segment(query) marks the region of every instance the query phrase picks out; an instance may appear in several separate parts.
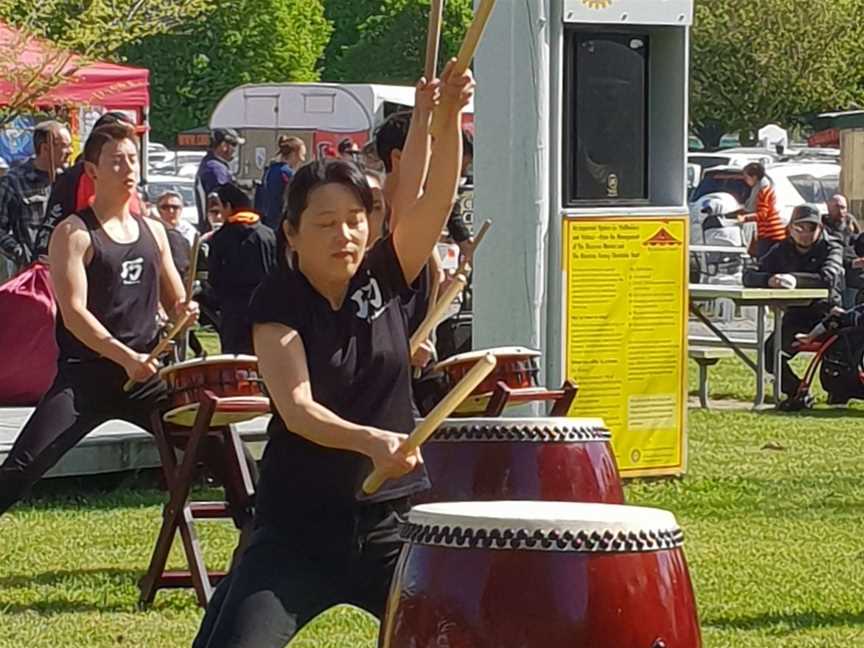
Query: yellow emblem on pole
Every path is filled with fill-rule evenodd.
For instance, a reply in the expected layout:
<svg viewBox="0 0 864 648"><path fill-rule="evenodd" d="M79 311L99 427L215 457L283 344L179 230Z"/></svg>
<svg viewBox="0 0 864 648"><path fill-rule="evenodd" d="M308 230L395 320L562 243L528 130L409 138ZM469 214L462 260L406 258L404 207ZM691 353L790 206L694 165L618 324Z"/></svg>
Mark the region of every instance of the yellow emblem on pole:
<svg viewBox="0 0 864 648"><path fill-rule="evenodd" d="M592 9L604 9L609 7L613 4L614 0L582 0L582 3L586 6Z"/></svg>

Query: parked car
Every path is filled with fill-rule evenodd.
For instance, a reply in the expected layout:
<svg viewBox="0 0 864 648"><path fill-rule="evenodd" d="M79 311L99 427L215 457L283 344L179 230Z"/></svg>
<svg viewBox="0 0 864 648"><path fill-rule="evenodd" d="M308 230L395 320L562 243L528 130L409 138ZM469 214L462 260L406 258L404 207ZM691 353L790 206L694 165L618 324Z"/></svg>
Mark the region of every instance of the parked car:
<svg viewBox="0 0 864 648"><path fill-rule="evenodd" d="M183 199L184 207L181 218L193 225L197 226L198 218L194 192L194 179L190 178L168 175L152 175L148 177L148 181L144 188L149 202L154 203L163 194L168 191L173 191L180 194Z"/></svg>
<svg viewBox="0 0 864 648"><path fill-rule="evenodd" d="M838 191L841 165L813 162L811 163L784 163L772 165L767 168L767 174L774 184L782 221L788 224L793 208L803 203L811 203L817 205L823 213L827 213L827 200ZM730 194L742 205L746 202L750 194L750 188L746 185L742 168L723 166L706 170L700 183L691 196L689 209L691 229L690 239L692 244L700 245L704 243L701 224L700 199L708 194L721 192Z"/></svg>
<svg viewBox="0 0 864 648"><path fill-rule="evenodd" d="M194 176L202 159L207 154L203 151L185 150L179 150L175 151L169 151L169 156L157 163L150 165L150 169L155 173L164 175L187 176Z"/></svg>
<svg viewBox="0 0 864 648"><path fill-rule="evenodd" d="M703 173L709 169L724 166L736 168L744 168L748 163L757 162L767 166L776 162L779 157L776 153L766 149L735 148L711 152L689 153L687 159L688 164L698 164L701 168Z"/></svg>

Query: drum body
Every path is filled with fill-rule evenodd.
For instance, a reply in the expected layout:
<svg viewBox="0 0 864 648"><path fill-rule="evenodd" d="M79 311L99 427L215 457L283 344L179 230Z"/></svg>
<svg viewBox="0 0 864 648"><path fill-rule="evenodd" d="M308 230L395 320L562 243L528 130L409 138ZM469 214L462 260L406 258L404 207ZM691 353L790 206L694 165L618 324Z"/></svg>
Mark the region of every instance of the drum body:
<svg viewBox="0 0 864 648"><path fill-rule="evenodd" d="M608 432L600 419L542 418L459 418L447 420L421 449L432 484L431 490L417 495L414 500L420 503L504 500L529 500L585 502L624 504L624 495Z"/></svg>
<svg viewBox="0 0 864 648"><path fill-rule="evenodd" d="M397 566L382 628L384 648L438 647L467 648L700 648L701 640L695 600L682 547L683 537L671 513L634 507L539 502L525 503L496 502L428 505L414 508L401 532L407 542ZM500 515L503 508L517 511L517 518L489 520ZM607 509L598 516L591 509ZM605 517L616 518L616 523L606 522Z"/></svg>
<svg viewBox="0 0 864 648"><path fill-rule="evenodd" d="M226 425L259 416L270 402L263 390L263 383L258 372L258 362L256 356L232 355L220 355L173 364L161 370L160 374L169 387L170 408L164 417L166 421L177 425L192 426L205 390L209 390L221 401L213 420L213 425Z"/></svg>
<svg viewBox="0 0 864 648"><path fill-rule="evenodd" d="M477 415L484 413L491 397L500 381L512 389L522 389L539 388L540 352L522 347L500 347L483 350L477 350L451 357L437 364L434 369L445 373L451 386L457 384L486 353L494 355L497 361L496 367L492 372L456 410L455 414L464 416Z"/></svg>

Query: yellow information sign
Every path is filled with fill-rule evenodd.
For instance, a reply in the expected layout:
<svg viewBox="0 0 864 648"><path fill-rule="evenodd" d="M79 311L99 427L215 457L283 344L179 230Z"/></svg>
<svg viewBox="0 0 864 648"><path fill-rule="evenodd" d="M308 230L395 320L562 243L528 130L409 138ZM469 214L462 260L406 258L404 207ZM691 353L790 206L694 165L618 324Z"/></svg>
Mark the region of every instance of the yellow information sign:
<svg viewBox="0 0 864 648"><path fill-rule="evenodd" d="M687 217L577 218L564 221L564 261L566 276L566 375L580 386L578 396L570 412L572 416L602 417L612 432L612 441L621 474L628 476L675 474L684 472L686 457L685 434L686 398L687 274Z"/></svg>

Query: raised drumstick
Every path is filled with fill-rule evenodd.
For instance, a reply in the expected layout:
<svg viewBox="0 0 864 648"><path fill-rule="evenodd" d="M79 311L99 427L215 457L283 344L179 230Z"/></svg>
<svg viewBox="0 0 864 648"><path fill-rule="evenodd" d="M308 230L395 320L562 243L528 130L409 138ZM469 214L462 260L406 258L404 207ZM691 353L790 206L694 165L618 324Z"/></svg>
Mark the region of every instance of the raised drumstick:
<svg viewBox="0 0 864 648"><path fill-rule="evenodd" d="M495 368L497 361L493 355L486 353L432 411L415 428L404 443L400 446L400 450L406 454L414 451L432 436L437 429L453 412L485 379ZM387 479L378 471L374 471L366 478L362 487L365 494L373 494L379 489Z"/></svg>
<svg viewBox="0 0 864 648"><path fill-rule="evenodd" d="M156 359L167 350L174 338L176 338L194 316L190 313L187 313L170 331L168 335L160 341L156 347L148 354L146 362L148 363ZM129 392L138 383L130 378L123 386L124 392Z"/></svg>
<svg viewBox="0 0 864 648"><path fill-rule="evenodd" d="M423 341L427 339L431 333L452 303L464 289L467 284L467 280L464 274L457 274L448 288L435 304L412 336L410 342L410 357L413 358Z"/></svg>
<svg viewBox="0 0 864 648"><path fill-rule="evenodd" d="M492 224L492 220L486 219L475 236L472 244L471 245L471 253L473 254L482 242L486 235ZM464 274L467 276L470 271L471 263L467 258L462 261L457 271L457 274Z"/></svg>
<svg viewBox="0 0 864 648"><path fill-rule="evenodd" d="M468 68L475 54L497 0L482 0L480 5L477 9L473 20L462 44L452 73L458 76L464 74ZM433 115L431 130L433 137L440 133L443 126L443 115L449 115L452 108L453 99L446 96L441 96L441 100Z"/></svg>
<svg viewBox="0 0 864 648"><path fill-rule="evenodd" d="M437 77L437 63L443 16L443 12L444 0L431 0L427 37L426 53L424 73L427 82L430 82Z"/></svg>

